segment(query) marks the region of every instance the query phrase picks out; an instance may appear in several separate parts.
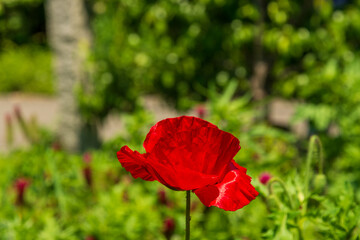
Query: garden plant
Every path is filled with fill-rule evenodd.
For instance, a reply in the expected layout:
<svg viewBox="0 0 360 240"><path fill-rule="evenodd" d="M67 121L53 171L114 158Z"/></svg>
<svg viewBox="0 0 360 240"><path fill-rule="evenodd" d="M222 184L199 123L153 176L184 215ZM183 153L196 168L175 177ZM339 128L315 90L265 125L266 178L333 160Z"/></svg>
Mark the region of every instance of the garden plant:
<svg viewBox="0 0 360 240"><path fill-rule="evenodd" d="M0 158L0 240L102 239L147 240L262 240L360 240L360 0L255 0L150 0L0 0L0 113L4 114L0 127L1 148ZM49 101L65 100L57 112L62 120L57 129L46 126L35 116L26 115L32 110L21 107L21 99L31 102L33 94L39 94ZM114 119L120 122L110 129L111 136L105 138L100 130ZM63 3L77 4L78 14L71 14L72 8ZM69 148L69 140L78 140L80 147ZM27 146L19 147L17 142L19 135ZM57 71L59 66L69 71ZM68 135L67 142L60 135ZM280 102L282 107L272 107Z"/></svg>

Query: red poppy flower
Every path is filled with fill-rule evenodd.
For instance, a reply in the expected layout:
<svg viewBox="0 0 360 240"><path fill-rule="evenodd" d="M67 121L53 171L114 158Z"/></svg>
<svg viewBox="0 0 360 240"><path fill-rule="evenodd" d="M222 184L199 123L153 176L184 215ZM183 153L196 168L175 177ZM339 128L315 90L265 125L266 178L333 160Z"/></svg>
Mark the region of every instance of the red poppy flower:
<svg viewBox="0 0 360 240"><path fill-rule="evenodd" d="M233 159L240 149L239 140L231 134L219 129L214 125L204 120L194 117L183 116L181 117L165 119L159 122L152 127L147 135L143 145L147 153L141 154L137 151L133 151L125 145L117 154L118 159L123 167L132 174L133 178L141 178L148 181L156 180L168 187L175 190L192 190L199 198L204 205L208 206L216 206L225 210L234 211L246 205L256 197L258 193L251 184L251 179L246 173L246 169L238 165Z"/></svg>

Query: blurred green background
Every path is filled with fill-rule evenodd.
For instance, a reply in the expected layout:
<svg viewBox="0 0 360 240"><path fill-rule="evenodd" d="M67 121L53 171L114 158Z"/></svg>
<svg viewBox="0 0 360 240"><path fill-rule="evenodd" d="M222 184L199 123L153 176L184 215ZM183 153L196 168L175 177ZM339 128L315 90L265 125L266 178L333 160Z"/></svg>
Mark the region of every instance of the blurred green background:
<svg viewBox="0 0 360 240"><path fill-rule="evenodd" d="M112 113L121 120L122 133L105 140L100 139L75 151L69 150L59 136L63 130L51 130L22 115L21 109L16 109L13 117L4 116L4 130L0 135L9 150L0 154L0 239L183 239L185 224L185 193L166 189L158 183L132 179L121 167L116 158L116 152L125 144L143 153L142 141L162 110L151 112L146 107L146 96L158 96L179 114L191 114L205 119L240 138L242 149L235 158L240 165L246 167L260 196L248 206L235 212L228 212L215 208L205 208L193 194L192 222L192 239L353 239L360 239L360 0L269 1L199 0L76 0L82 5L85 22L81 27L89 34L89 46L75 37L76 30L58 41L56 34L64 30L48 23L53 19L50 4L60 0L0 0L0 97L21 93L41 95L50 98L61 96L63 78L56 65L64 55L58 46L72 46L81 58L81 77L70 78L66 91L73 96L77 113L59 112L64 116L71 113L78 117L87 130L101 126ZM30 147L24 148L14 145L14 128L19 129ZM264 173L272 176L270 182L263 182ZM299 123L306 127L294 130Z"/></svg>

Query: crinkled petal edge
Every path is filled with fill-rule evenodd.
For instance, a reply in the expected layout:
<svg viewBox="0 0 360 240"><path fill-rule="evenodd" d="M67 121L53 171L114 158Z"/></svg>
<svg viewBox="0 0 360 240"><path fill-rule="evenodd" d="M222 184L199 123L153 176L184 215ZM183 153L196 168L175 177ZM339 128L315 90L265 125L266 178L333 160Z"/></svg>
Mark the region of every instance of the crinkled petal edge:
<svg viewBox="0 0 360 240"><path fill-rule="evenodd" d="M150 181L154 181L156 179L149 172L146 166L145 154L140 154L140 153L136 151L132 151L128 146L123 146L117 153L117 157L122 166L123 167L135 178L140 178L144 180Z"/></svg>
<svg viewBox="0 0 360 240"><path fill-rule="evenodd" d="M233 160L232 160L228 167L227 172L221 182L214 185L210 185L197 189L193 191L199 198L202 203L207 207L214 206L218 207L227 211L235 211L245 206L255 199L258 193L255 189L251 184L251 178L246 173L246 169L240 166Z"/></svg>

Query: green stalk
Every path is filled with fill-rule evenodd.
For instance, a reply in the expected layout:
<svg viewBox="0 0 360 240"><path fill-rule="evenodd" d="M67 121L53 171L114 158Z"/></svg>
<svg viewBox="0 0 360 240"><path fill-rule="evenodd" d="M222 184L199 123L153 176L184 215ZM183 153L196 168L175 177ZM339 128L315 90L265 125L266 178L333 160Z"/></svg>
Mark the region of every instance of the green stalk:
<svg viewBox="0 0 360 240"><path fill-rule="evenodd" d="M27 141L28 139L29 143L33 143L29 129L29 128L23 117L23 116L21 111L19 107L15 108L15 115L17 120L24 135Z"/></svg>
<svg viewBox="0 0 360 240"><path fill-rule="evenodd" d="M191 204L190 197L190 191L186 191L186 231L185 240L190 240L190 219L191 221L190 212L190 202Z"/></svg>
<svg viewBox="0 0 360 240"><path fill-rule="evenodd" d="M50 170L53 180L55 192L55 195L57 199L59 205L60 211L62 216L66 215L66 205L63 192L62 187L58 173L56 166L56 157L52 152L48 151L47 158Z"/></svg>
<svg viewBox="0 0 360 240"><path fill-rule="evenodd" d="M268 186L268 188L271 195L273 192L272 185L277 182L277 183L281 184L280 185L283 189L289 201L289 203L292 210L294 207L294 203L293 205L292 199L289 192L288 191L286 187L284 182L280 179L278 178L273 178L269 181Z"/></svg>
<svg viewBox="0 0 360 240"><path fill-rule="evenodd" d="M317 136L316 140L318 141L316 141L318 145L319 151L319 163L318 168L319 174L323 174L324 160L323 153L323 149L322 144L319 138Z"/></svg>
<svg viewBox="0 0 360 240"><path fill-rule="evenodd" d="M6 142L9 147L13 144L14 135L13 126L12 120L10 115L8 115L10 114L6 115L6 120L5 118L6 124Z"/></svg>
<svg viewBox="0 0 360 240"><path fill-rule="evenodd" d="M295 209L295 206L290 195L290 194L287 189L285 184L282 180L277 178L274 178L270 180L268 184L268 188L271 195L273 192L272 185L277 182L277 183L281 184L280 185L283 189L286 194L287 198L288 198L291 209ZM298 215L295 219L297 226L297 228L299 236L299 240L303 240L302 231L302 229L300 221ZM286 219L285 222L286 224ZM283 223L284 225L284 222Z"/></svg>
<svg viewBox="0 0 360 240"><path fill-rule="evenodd" d="M306 213L307 207L307 201L309 193L310 181L312 170L311 172L311 167L313 159L313 154L317 146L319 153L318 151L319 165L319 173L322 174L323 172L323 161L324 163L323 156L322 145L320 140L318 136L314 135L310 137L309 148L306 161L306 169L304 183L304 197L305 201L303 207L303 213Z"/></svg>

